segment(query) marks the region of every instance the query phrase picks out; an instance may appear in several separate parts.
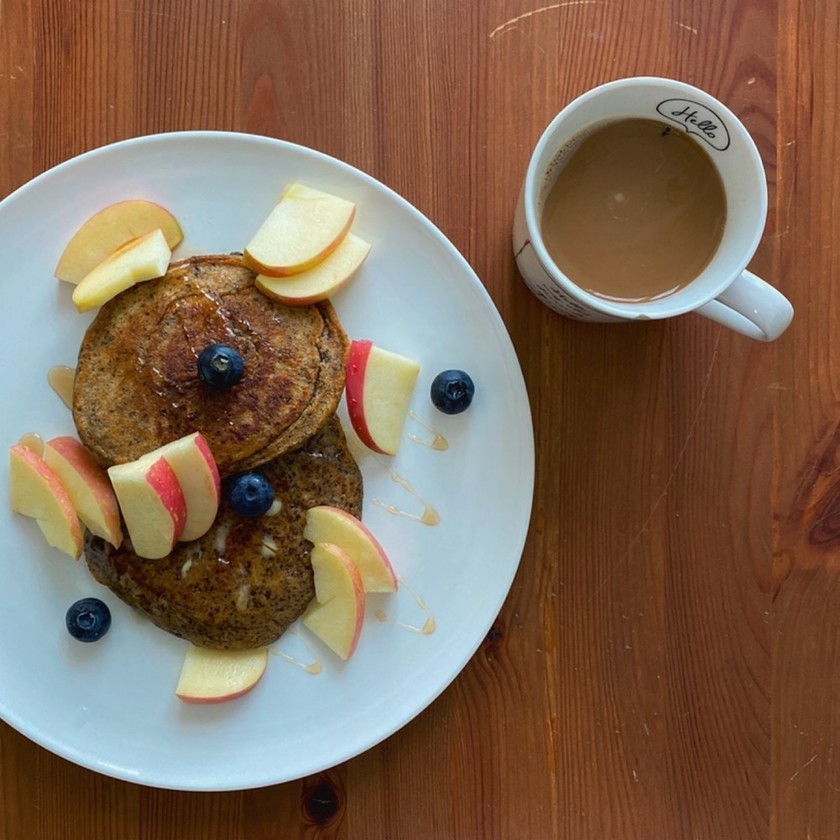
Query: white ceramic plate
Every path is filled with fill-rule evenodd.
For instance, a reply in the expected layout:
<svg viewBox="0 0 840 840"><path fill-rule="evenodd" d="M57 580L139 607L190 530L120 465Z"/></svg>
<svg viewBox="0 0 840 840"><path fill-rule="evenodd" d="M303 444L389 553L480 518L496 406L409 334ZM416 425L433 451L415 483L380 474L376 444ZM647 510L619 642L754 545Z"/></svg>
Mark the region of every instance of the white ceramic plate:
<svg viewBox="0 0 840 840"><path fill-rule="evenodd" d="M277 642L264 679L240 700L214 706L184 705L173 693L187 644L159 630L92 580L85 566L47 547L34 521L9 512L5 479L0 500L0 714L8 723L55 754L113 777L172 789L219 790L256 787L300 778L342 762L385 739L417 715L453 680L476 650L501 607L518 565L530 517L534 472L533 436L527 395L515 353L496 309L467 262L430 222L398 195L363 173L320 153L268 138L230 133L190 132L143 137L102 148L70 160L36 178L0 203L0 250L4 255L1 316L4 334L3 399L0 440L7 447L28 431L47 436L74 432L71 416L46 383L47 370L54 364L74 365L79 344L92 315L78 315L70 300L71 287L52 277L58 257L75 229L94 212L117 200L142 197L157 201L175 213L186 234L174 257L241 250L291 179L354 199L359 208L353 230L373 244L372 252L352 284L333 300L347 333L419 360L423 367L412 406L418 418L444 435L450 448L438 452L407 438L395 459L370 454L348 433L365 478L364 518L386 548L403 583L398 594L370 597L364 629L356 654L344 664L300 628ZM99 596L110 605L114 620L109 634L93 645L72 641L63 626L66 607L87 594ZM471 410L454 418L435 411L427 396L433 375L452 366L471 372L478 388ZM440 513L440 524L432 527L388 510L374 500L417 514L423 506L390 476L392 468ZM406 433L429 437L422 425L410 419ZM313 675L300 666L320 662L321 672Z"/></svg>

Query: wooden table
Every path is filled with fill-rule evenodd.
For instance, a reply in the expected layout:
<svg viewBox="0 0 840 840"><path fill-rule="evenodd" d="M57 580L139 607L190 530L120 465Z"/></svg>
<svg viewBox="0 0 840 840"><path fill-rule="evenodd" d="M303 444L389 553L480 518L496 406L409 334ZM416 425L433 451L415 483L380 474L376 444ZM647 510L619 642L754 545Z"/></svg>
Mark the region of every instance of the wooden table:
<svg viewBox="0 0 840 840"><path fill-rule="evenodd" d="M529 538L513 589L484 644L449 690L398 734L347 764L290 784L236 793L192 794L149 789L100 776L54 756L0 724L0 838L270 838L287 837L430 838L687 838L717 840L835 838L840 836L840 347L837 294L840 163L836 114L840 83L840 5L834 0L474 0L165 0L8 0L0 8L0 195L73 155L123 138L163 131L206 128L263 133L312 147L358 166L400 193L434 221L473 265L503 316L519 355L532 401L537 451L535 501ZM752 132L766 165L771 201L765 236L750 267L789 295L797 311L792 327L774 344L754 343L697 316L630 327L583 325L553 314L524 289L509 247L512 211L530 150L549 119L574 96L607 79L646 74L672 76L703 87L728 104Z"/></svg>

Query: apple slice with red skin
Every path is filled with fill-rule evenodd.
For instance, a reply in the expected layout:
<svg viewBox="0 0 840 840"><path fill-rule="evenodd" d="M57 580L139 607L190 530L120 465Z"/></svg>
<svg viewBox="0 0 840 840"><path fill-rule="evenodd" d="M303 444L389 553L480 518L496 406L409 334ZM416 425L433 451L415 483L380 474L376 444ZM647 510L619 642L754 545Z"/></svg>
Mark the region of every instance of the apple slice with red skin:
<svg viewBox="0 0 840 840"><path fill-rule="evenodd" d="M176 689L176 696L185 703L208 704L230 701L242 696L255 687L262 677L267 667L268 651L266 647L243 650L219 650L191 645L187 650Z"/></svg>
<svg viewBox="0 0 840 840"><path fill-rule="evenodd" d="M390 593L397 591L398 585L396 574L382 546L363 522L345 510L330 505L320 505L307 510L304 537L314 544L321 543L332 544L339 547L351 558L358 568L365 592Z"/></svg>
<svg viewBox="0 0 840 840"><path fill-rule="evenodd" d="M64 486L81 521L93 533L117 548L122 542L120 511L117 499L107 474L92 454L81 442L70 436L59 436L46 442L44 446L44 460L58 476Z"/></svg>
<svg viewBox="0 0 840 840"><path fill-rule="evenodd" d="M80 558L83 548L83 535L78 516L68 493L58 476L35 452L19 443L9 449L9 488L10 506L13 511L35 519L44 536L49 544L76 559Z"/></svg>
<svg viewBox="0 0 840 840"><path fill-rule="evenodd" d="M167 209L156 203L142 199L129 199L109 205L88 218L75 233L66 246L55 269L56 278L76 285L91 271L125 243L158 229L162 230L170 249L174 249L182 240L183 235L177 220Z"/></svg>
<svg viewBox="0 0 840 840"><path fill-rule="evenodd" d="M140 460L152 460L162 457L166 459L176 476L184 496L186 507L186 517L180 541L197 540L209 530L216 518L221 498L221 482L216 462L206 438L198 431L166 444L143 456Z"/></svg>
<svg viewBox="0 0 840 840"><path fill-rule="evenodd" d="M370 250L370 244L351 233L347 234L335 250L311 268L287 277L270 277L266 275L258 275L254 283L265 295L289 305L298 306L307 305L321 301L335 294L349 282L366 258Z"/></svg>
<svg viewBox="0 0 840 840"><path fill-rule="evenodd" d="M344 199L298 183L292 183L286 187L279 201L246 246L243 255L243 262L256 273L276 277L289 275L309 269L337 248L351 227L355 214L355 204Z"/></svg>
<svg viewBox="0 0 840 840"><path fill-rule="evenodd" d="M161 456L155 459L139 459L135 461L110 467L108 473L119 503L134 553L143 558L158 559L168 555L182 534L186 518L186 501L176 474L165 458Z"/></svg>
<svg viewBox="0 0 840 840"><path fill-rule="evenodd" d="M370 340L353 340L347 358L345 389L348 414L353 427L362 442L370 449L381 454L394 455L398 452L411 398L420 369L417 362L379 347Z"/></svg>
<svg viewBox="0 0 840 840"><path fill-rule="evenodd" d="M302 617L303 624L341 658L348 660L355 650L362 630L365 611L364 590L360 573L352 559L340 548L332 544L318 543L312 549L311 556L316 596L307 608Z"/></svg>

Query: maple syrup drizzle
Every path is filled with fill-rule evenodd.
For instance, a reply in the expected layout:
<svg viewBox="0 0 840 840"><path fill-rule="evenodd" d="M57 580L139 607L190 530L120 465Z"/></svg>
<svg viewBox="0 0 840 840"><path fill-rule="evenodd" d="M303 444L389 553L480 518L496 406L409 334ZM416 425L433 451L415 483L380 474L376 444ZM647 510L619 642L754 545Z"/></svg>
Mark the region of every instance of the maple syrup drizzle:
<svg viewBox="0 0 840 840"><path fill-rule="evenodd" d="M374 498L372 502L380 506L393 515L400 515L420 522L425 525L434 526L440 523L440 516L433 506L426 501L412 486L408 481L393 470L389 471L392 480L403 488L423 505L423 511L420 515L405 511L378 498Z"/></svg>
<svg viewBox="0 0 840 840"><path fill-rule="evenodd" d="M397 626L414 633L418 633L424 635L432 635L436 630L436 622L426 602L405 580L401 575L397 575L401 586L408 590L414 598L418 606L422 610L426 617L422 626L417 626L409 624L398 622Z"/></svg>
<svg viewBox="0 0 840 840"><path fill-rule="evenodd" d="M322 669L322 663L315 657L310 663L305 663L291 655L286 653L278 648L270 647L268 652L299 668L309 674L314 675L321 673ZM302 640L304 645L311 654L309 646L295 627L291 627L286 630L286 634L298 636Z"/></svg>
<svg viewBox="0 0 840 840"><path fill-rule="evenodd" d="M54 365L49 370L47 376L48 383L52 389L64 403L66 407L72 409L73 393L76 372L75 369L64 365Z"/></svg>
<svg viewBox="0 0 840 840"><path fill-rule="evenodd" d="M42 437L36 433L26 433L19 439L18 443L38 456L42 458L44 454L44 441Z"/></svg>
<svg viewBox="0 0 840 840"><path fill-rule="evenodd" d="M409 410L409 417L417 423L433 436L431 441L414 434L408 434L408 438L412 441L426 447L436 451L445 451L449 448L449 444L446 438L439 432L422 421L414 411L415 410Z"/></svg>

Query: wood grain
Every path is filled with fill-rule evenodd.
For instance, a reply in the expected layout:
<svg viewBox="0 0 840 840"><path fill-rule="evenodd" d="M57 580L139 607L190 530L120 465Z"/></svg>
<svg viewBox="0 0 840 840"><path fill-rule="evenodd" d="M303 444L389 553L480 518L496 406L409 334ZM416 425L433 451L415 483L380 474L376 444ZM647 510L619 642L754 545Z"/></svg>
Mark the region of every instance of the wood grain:
<svg viewBox="0 0 840 840"><path fill-rule="evenodd" d="M492 631L462 674L432 706L391 739L340 767L287 785L234 793L190 794L148 789L97 775L53 756L0 723L0 838L242 838L313 837L418 838L692 838L696 840L778 840L840 837L840 484L840 354L837 232L840 227L837 104L840 87L840 6L833 0L489 0L485 2L368 0L96 0L8 0L0 6L0 196L71 155L123 138L160 131L205 128L258 132L310 146L360 167L398 191L435 222L474 266L507 324L520 357L532 404L538 452L533 520L519 574ZM703 87L727 103L754 135L766 167L771 196L767 229L751 268L776 283L797 307L794 326L774 345L759 345L694 316L633 327L584 325L553 314L527 292L516 273L510 246L510 218L530 151L549 119L571 98L600 82L637 73L673 76Z"/></svg>

